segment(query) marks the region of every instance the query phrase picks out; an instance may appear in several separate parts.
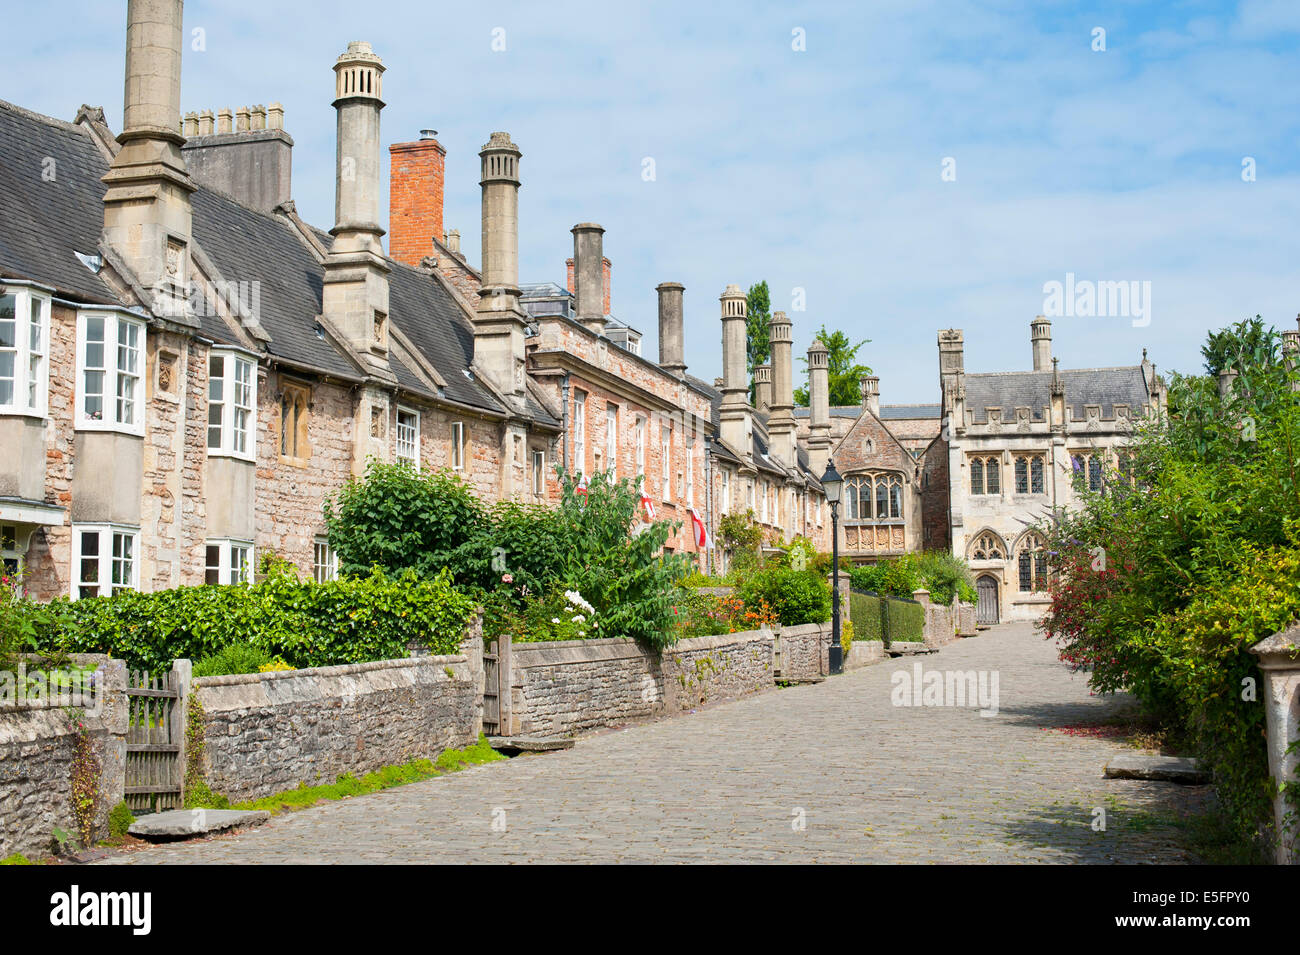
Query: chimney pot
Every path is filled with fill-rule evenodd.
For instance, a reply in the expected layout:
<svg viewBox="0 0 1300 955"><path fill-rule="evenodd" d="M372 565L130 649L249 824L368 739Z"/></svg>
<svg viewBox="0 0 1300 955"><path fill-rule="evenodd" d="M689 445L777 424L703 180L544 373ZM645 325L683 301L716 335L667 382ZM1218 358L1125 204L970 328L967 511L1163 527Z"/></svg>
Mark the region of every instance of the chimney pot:
<svg viewBox="0 0 1300 955"><path fill-rule="evenodd" d="M577 321L598 334L603 334L605 328L604 291L605 280L603 246L604 229L596 223L580 223L571 229L574 239L575 289Z"/></svg>
<svg viewBox="0 0 1300 955"><path fill-rule="evenodd" d="M281 103L277 102L273 102L267 109L267 118L268 128L275 129L284 129L284 109Z"/></svg>
<svg viewBox="0 0 1300 955"><path fill-rule="evenodd" d="M427 129L421 129L419 137L421 141L435 139L437 134L437 130L425 128Z"/></svg>
<svg viewBox="0 0 1300 955"><path fill-rule="evenodd" d="M233 111L229 108L223 108L218 111L218 117L217 134L228 134L233 132Z"/></svg>
<svg viewBox="0 0 1300 955"><path fill-rule="evenodd" d="M1039 372L1048 371L1052 360L1051 351L1051 321L1039 314L1031 324L1031 340L1033 363L1033 370Z"/></svg>
<svg viewBox="0 0 1300 955"><path fill-rule="evenodd" d="M684 318L683 301L684 285L674 282L665 282L656 286L658 297L659 343L659 365L678 378L684 377L686 366L684 359Z"/></svg>
<svg viewBox="0 0 1300 955"><path fill-rule="evenodd" d="M248 131L250 127L250 112L248 106L241 106L236 109L236 131L241 132Z"/></svg>

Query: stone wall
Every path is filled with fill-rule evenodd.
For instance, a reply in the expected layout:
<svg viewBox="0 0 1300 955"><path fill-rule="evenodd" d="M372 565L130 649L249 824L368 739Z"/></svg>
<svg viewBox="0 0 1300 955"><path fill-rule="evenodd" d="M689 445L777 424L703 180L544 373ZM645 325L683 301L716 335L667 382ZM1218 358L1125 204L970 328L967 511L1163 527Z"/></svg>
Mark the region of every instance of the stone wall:
<svg viewBox="0 0 1300 955"><path fill-rule="evenodd" d="M95 814L94 839L106 837L108 812L124 798L127 716L125 664L100 656L78 656L73 660L79 666L98 665L97 684L102 690L97 716L84 709L75 721L64 706L69 700L55 699L17 705L0 701L0 859L18 853L33 859L49 854L55 826L75 837L80 830L72 809L71 787L81 723L91 741L91 750L101 766L99 796Z"/></svg>
<svg viewBox="0 0 1300 955"><path fill-rule="evenodd" d="M772 667L773 633L767 629L683 640L657 658L630 639L617 639L514 644L511 687L513 722L509 735L565 736L640 719L676 714L704 704L733 699L774 686Z"/></svg>
<svg viewBox="0 0 1300 955"><path fill-rule="evenodd" d="M195 681L195 691L205 717L204 777L210 788L236 801L256 799L299 786L333 783L341 773L361 774L418 758L434 758L445 750L474 744L481 729L481 662L470 649L469 655L432 656L302 670L202 678Z"/></svg>

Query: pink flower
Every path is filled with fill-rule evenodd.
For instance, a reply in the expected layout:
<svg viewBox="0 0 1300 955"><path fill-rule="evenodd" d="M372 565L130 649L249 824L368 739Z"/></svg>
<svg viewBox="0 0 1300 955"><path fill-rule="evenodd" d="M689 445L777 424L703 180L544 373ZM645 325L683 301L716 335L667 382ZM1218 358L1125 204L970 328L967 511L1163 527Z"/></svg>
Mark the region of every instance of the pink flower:
<svg viewBox="0 0 1300 955"><path fill-rule="evenodd" d="M514 579L512 574L507 573L502 575L502 581L507 584L512 584Z"/></svg>

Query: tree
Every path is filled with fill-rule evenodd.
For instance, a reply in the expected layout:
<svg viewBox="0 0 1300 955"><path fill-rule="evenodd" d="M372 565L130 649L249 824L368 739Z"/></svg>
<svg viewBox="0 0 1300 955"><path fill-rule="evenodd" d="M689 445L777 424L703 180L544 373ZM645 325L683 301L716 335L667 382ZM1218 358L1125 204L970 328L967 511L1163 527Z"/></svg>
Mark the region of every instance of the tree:
<svg viewBox="0 0 1300 955"><path fill-rule="evenodd" d="M1207 375L1217 378L1220 372L1236 366L1237 370L1246 365L1275 364L1278 360L1280 338L1273 329L1265 329L1261 316L1237 323L1230 327L1209 334L1206 343L1201 350Z"/></svg>
<svg viewBox="0 0 1300 955"><path fill-rule="evenodd" d="M771 352L770 343L770 295L768 286L765 280L750 287L747 296L747 368L750 378L750 392L751 402L756 398L753 377L755 368L768 360Z"/></svg>
<svg viewBox="0 0 1300 955"><path fill-rule="evenodd" d="M829 402L831 406L852 406L861 404L860 377L872 374L872 368L855 362L858 351L871 340L865 339L854 344L843 331L828 332L824 324L816 336L828 349ZM805 407L809 405L809 392L806 386L794 390L795 405ZM807 359L801 356L799 360L805 364L805 382L807 378L806 370Z"/></svg>

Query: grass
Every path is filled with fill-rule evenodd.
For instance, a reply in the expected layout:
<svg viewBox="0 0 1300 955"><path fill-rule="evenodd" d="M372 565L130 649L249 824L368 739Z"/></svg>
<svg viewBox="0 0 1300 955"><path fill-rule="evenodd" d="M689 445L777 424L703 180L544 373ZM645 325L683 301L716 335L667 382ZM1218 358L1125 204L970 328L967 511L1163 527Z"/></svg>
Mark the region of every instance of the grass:
<svg viewBox="0 0 1300 955"><path fill-rule="evenodd" d="M18 852L0 860L0 865L32 865L36 864Z"/></svg>
<svg viewBox="0 0 1300 955"><path fill-rule="evenodd" d="M232 808L242 810L264 810L274 814L308 808L322 802L359 796L436 777L468 767L508 758L490 748L485 736L481 735L477 743L464 749L444 751L436 760L421 759L382 768L358 778L346 773L331 784L308 786L304 783L295 789L259 799L232 804L224 797L209 790L194 801L187 800L187 805L196 808Z"/></svg>

